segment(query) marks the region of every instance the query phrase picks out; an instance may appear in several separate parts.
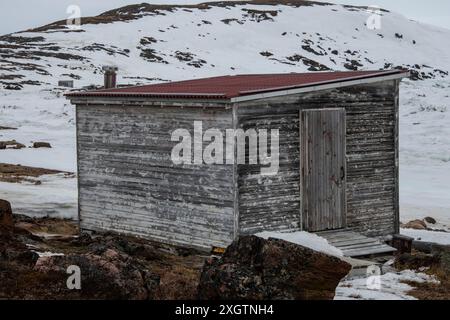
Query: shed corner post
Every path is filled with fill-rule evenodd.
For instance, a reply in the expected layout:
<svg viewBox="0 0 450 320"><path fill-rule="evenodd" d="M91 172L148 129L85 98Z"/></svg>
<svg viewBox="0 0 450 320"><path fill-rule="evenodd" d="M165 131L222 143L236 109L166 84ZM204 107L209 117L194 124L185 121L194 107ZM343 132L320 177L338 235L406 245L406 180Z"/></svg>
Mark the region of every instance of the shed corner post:
<svg viewBox="0 0 450 320"><path fill-rule="evenodd" d="M234 202L233 206L234 216L234 231L233 240L237 240L240 234L239 229L239 218L240 220L239 213L239 187L238 182L239 176L237 158L237 147L235 139L235 134L233 137L233 190ZM231 103L232 113L232 124L234 132L235 133L237 129L238 125L238 115L237 111L238 105L237 103Z"/></svg>
<svg viewBox="0 0 450 320"><path fill-rule="evenodd" d="M395 213L394 222L394 233L399 234L400 232L400 214L399 191L399 102L400 80L395 80L394 85L394 110L395 114L394 133L395 162L394 174L395 178L394 209L394 215Z"/></svg>
<svg viewBox="0 0 450 320"><path fill-rule="evenodd" d="M304 158L303 160L305 149L303 143L303 111L301 107L300 107L298 115L299 125L299 137L298 141L299 145L299 222L300 230L303 231L305 230L305 224L303 220L304 219L303 210L303 197L304 191L303 189L304 185L303 181L304 177Z"/></svg>
<svg viewBox="0 0 450 320"><path fill-rule="evenodd" d="M75 110L75 125L76 135L75 139L76 149L76 158L77 170L76 174L77 184L77 203L78 231L81 236L81 218L80 197L80 177L79 172L80 168L80 158L79 137L79 109L78 104L74 103L71 101L72 104L74 104Z"/></svg>

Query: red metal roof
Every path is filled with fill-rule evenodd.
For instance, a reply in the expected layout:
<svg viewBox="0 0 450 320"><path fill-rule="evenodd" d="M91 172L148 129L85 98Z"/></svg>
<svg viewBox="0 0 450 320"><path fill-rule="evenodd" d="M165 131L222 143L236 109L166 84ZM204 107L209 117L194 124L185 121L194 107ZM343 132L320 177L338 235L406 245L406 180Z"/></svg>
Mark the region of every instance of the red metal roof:
<svg viewBox="0 0 450 320"><path fill-rule="evenodd" d="M68 97L82 96L91 97L126 97L133 96L142 97L175 98L216 99L228 99L242 96L274 91L306 87L316 85L340 82L404 73L406 70L392 70L388 71L371 71L337 72L297 73L277 74L251 74L245 75L223 76L182 81L157 84L91 91L68 93Z"/></svg>

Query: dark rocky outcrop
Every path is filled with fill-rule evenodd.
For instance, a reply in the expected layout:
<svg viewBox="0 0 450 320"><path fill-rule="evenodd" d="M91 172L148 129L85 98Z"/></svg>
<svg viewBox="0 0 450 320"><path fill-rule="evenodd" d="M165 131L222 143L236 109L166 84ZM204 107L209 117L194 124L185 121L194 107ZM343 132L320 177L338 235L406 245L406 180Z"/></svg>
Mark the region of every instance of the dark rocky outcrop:
<svg viewBox="0 0 450 320"><path fill-rule="evenodd" d="M436 224L437 221L432 217L425 217L424 220L426 223L435 224Z"/></svg>
<svg viewBox="0 0 450 320"><path fill-rule="evenodd" d="M421 242L414 242L413 244L415 249L411 254L406 253L397 256L394 265L398 270L416 270L419 272L424 272L435 277L438 282L432 282L414 283L406 281L406 283L411 285L414 289L407 293L413 296L420 300L449 300L450 294L450 245L444 245Z"/></svg>
<svg viewBox="0 0 450 320"><path fill-rule="evenodd" d="M3 149L20 149L25 148L25 145L14 140L10 140L12 141L0 141L0 150Z"/></svg>
<svg viewBox="0 0 450 320"><path fill-rule="evenodd" d="M351 266L338 258L326 255L292 243L277 239L266 240L255 236L247 236L241 238L228 247L221 259L213 258L205 262L199 285L199 299L215 299L333 299L336 287L342 278L347 275L350 270Z"/></svg>
<svg viewBox="0 0 450 320"><path fill-rule="evenodd" d="M32 167L2 163L0 163L0 181L5 182L21 182L23 181L36 182L36 179L31 178L37 178L43 175L48 175L64 173L66 177L73 177L74 174L67 172L62 172L57 170L53 170L42 168ZM0 147L1 149L1 142Z"/></svg>
<svg viewBox="0 0 450 320"><path fill-rule="evenodd" d="M12 227L13 225L13 219L11 205L8 201L0 199L0 225L3 226L8 227Z"/></svg>
<svg viewBox="0 0 450 320"><path fill-rule="evenodd" d="M431 266L439 263L439 258L437 255L427 254L419 251L413 254L409 253L404 253L397 256L395 262L397 268L402 269L410 269L417 270L422 267L431 267Z"/></svg>
<svg viewBox="0 0 450 320"><path fill-rule="evenodd" d="M34 142L33 144L33 148L52 148L50 143L46 142Z"/></svg>
<svg viewBox="0 0 450 320"><path fill-rule="evenodd" d="M6 279L8 279L8 271L11 271L21 269L21 266L32 267L37 260L38 256L34 251L33 253L22 240L28 236L32 236L25 231L15 230L13 217L10 203L8 201L0 199L0 283L0 287L7 285ZM0 300L2 297L1 292L0 294Z"/></svg>
<svg viewBox="0 0 450 320"><path fill-rule="evenodd" d="M146 278L151 277L147 272L141 271L136 262L128 256L111 249L107 249L101 255L86 253L88 254L72 254L64 256L40 257L35 266L34 270L47 274L59 274L63 279L68 277L67 272L69 266L76 266L80 268L81 281L82 291L78 292L82 296L94 299L129 299L138 300L147 299L148 295L146 287ZM76 291L72 291L67 288L66 281L59 281L60 289L57 291L64 292L68 295L77 295Z"/></svg>
<svg viewBox="0 0 450 320"><path fill-rule="evenodd" d="M194 299L197 294L198 282L205 257L195 251L188 251L166 246L141 239L109 233L82 234L75 238L69 221L50 218L30 218L18 215L12 215L13 221L12 227L9 220L11 216L10 204L6 201L0 201L1 213L8 217L8 224L0 224L0 299L131 299L135 300L156 299ZM71 289L66 285L73 271L67 268L72 266L78 267L81 275L81 289Z"/></svg>
<svg viewBox="0 0 450 320"><path fill-rule="evenodd" d="M267 240L253 236L243 237L229 246L221 258L207 258L204 252L179 248L132 237L109 233L78 234L75 223L68 221L49 218L30 218L12 214L10 204L6 201L0 201L0 299L133 299L137 300L154 299L259 299L333 299L338 282L348 273L351 266L341 260L283 240L271 239ZM71 274L69 266L77 266L81 274L81 289L72 290L66 285Z"/></svg>

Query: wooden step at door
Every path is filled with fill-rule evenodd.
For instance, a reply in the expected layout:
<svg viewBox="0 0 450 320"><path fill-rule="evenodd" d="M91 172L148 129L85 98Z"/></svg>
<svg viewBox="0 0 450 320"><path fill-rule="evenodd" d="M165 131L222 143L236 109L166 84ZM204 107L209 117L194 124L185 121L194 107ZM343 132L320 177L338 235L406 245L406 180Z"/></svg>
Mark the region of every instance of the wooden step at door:
<svg viewBox="0 0 450 320"><path fill-rule="evenodd" d="M385 254L390 254L396 251L396 249L384 243L378 239L365 236L359 233L344 229L339 230L333 230L318 232L316 234L326 239L329 243L331 245L341 250L346 257L358 257Z"/></svg>

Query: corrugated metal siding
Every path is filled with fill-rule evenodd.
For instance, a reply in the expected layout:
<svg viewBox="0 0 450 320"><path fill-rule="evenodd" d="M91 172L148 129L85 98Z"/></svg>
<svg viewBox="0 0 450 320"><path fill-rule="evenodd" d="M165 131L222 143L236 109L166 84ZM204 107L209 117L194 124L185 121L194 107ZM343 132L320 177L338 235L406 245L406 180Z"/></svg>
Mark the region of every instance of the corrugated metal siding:
<svg viewBox="0 0 450 320"><path fill-rule="evenodd" d="M116 231L170 243L200 247L225 246L233 239L234 225L234 217L233 166L221 165L196 166L192 165L175 166L170 158L172 148L177 142L170 141L172 131L179 128L184 128L192 132L194 120L203 120L203 130L210 128L232 128L232 114L230 110L208 110L196 109L104 106L94 105L85 106L79 105L77 109L78 144L79 156L78 166L79 174L79 202L82 229Z"/></svg>
<svg viewBox="0 0 450 320"><path fill-rule="evenodd" d="M264 101L241 103L238 110L239 124L243 129L254 126L280 128L280 175L261 179L254 175L251 166L239 166L239 195L240 229L242 233L250 233L265 230L281 230L294 228L300 218L300 175L299 158L300 150L299 127L299 110L309 108L345 108L347 120L346 142L347 146L347 226L368 235L379 236L395 233L395 227L398 214L396 195L395 138L397 84L394 80L378 83L276 98Z"/></svg>

